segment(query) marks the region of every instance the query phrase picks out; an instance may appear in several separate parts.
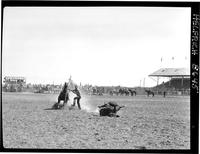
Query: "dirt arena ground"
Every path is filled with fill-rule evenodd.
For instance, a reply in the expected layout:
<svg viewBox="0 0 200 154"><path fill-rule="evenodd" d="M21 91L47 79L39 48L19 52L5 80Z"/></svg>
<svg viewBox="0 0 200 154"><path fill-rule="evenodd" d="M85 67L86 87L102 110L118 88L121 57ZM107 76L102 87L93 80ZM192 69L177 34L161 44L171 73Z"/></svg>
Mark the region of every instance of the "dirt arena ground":
<svg viewBox="0 0 200 154"><path fill-rule="evenodd" d="M57 99L58 94L3 93L2 100L3 132L3 144L5 148L20 148L65 149L144 149L190 149L190 96L185 96L169 97L164 98L160 96L151 97L141 96L132 97L130 96L83 96L81 103L83 110L78 110L77 108L70 110L67 105L64 110L51 110L51 108ZM99 117L97 110L97 106L109 101L116 101L119 105L123 105L127 106L118 112L119 118L107 117Z"/></svg>

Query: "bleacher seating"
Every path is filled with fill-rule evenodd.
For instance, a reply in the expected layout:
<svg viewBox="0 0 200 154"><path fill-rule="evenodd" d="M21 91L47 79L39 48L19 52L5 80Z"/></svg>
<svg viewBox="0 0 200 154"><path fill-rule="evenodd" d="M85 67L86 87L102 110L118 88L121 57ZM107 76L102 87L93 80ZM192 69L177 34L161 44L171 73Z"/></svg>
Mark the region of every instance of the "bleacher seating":
<svg viewBox="0 0 200 154"><path fill-rule="evenodd" d="M170 81L160 84L157 86L156 86L153 88L155 91L162 92L164 91L172 94L178 94L180 93L185 94L189 94L190 92L190 79L188 78L184 78L183 81L183 85L182 82L182 78L174 78L170 80Z"/></svg>

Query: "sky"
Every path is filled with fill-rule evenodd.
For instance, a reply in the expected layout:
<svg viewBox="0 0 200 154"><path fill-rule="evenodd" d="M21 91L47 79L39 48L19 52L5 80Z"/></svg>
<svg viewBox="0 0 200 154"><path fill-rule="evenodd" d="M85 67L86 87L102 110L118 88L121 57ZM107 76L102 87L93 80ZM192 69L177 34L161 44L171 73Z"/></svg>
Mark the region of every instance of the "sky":
<svg viewBox="0 0 200 154"><path fill-rule="evenodd" d="M158 84L153 80L147 76L161 68L189 68L190 64L190 23L191 9L186 7L182 8L170 7L60 7L7 7L4 9L3 24L2 76L21 76L26 77L27 83L58 84L62 84L68 80L71 74L73 81L77 83L88 84L103 86L128 86L130 87L144 85L148 87Z"/></svg>

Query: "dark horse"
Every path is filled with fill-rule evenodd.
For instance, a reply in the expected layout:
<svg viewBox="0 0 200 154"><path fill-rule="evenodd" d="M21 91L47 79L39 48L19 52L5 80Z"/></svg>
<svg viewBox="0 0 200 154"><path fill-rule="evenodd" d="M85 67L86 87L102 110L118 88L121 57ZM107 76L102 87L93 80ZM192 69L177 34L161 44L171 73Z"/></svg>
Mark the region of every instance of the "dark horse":
<svg viewBox="0 0 200 154"><path fill-rule="evenodd" d="M67 92L68 84L66 82L65 83L62 90L59 95L58 98L58 102L59 104L61 100L65 102L63 103L67 103L67 102L69 98L68 91Z"/></svg>
<svg viewBox="0 0 200 154"><path fill-rule="evenodd" d="M119 94L122 95L126 94L125 93L125 90L122 88L119 89Z"/></svg>
<svg viewBox="0 0 200 154"><path fill-rule="evenodd" d="M65 83L62 90L59 95L58 98L58 104L60 104L60 101L64 101L64 104L62 105L65 105L69 99L68 90L67 92L68 84L66 82Z"/></svg>
<svg viewBox="0 0 200 154"><path fill-rule="evenodd" d="M152 95L153 98L154 96L154 92L150 90L145 90L145 93L146 91L148 98L150 94L151 95Z"/></svg>
<svg viewBox="0 0 200 154"><path fill-rule="evenodd" d="M120 88L119 90L119 94L122 95L129 96L130 91L126 88Z"/></svg>
<svg viewBox="0 0 200 154"><path fill-rule="evenodd" d="M66 82L63 87L61 92L60 93L58 97L58 102L53 105L52 108L53 109L63 109L65 105L69 99L68 90L67 92L68 85ZM62 104L60 104L60 101L64 101L64 103Z"/></svg>
<svg viewBox="0 0 200 154"><path fill-rule="evenodd" d="M124 91L125 95L128 96L129 96L130 93L129 90L125 88Z"/></svg>
<svg viewBox="0 0 200 154"><path fill-rule="evenodd" d="M128 89L128 90L131 94L131 96L135 95L136 97L136 91L131 89Z"/></svg>

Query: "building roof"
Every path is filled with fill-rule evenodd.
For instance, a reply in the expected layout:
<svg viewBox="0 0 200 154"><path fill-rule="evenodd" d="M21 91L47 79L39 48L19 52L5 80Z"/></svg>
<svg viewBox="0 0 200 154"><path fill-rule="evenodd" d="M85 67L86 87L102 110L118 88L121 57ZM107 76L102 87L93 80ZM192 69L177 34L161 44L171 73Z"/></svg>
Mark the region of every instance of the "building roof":
<svg viewBox="0 0 200 154"><path fill-rule="evenodd" d="M190 73L189 69L185 68L162 68L149 75L150 76L165 77L190 77Z"/></svg>

